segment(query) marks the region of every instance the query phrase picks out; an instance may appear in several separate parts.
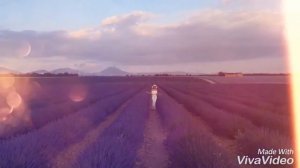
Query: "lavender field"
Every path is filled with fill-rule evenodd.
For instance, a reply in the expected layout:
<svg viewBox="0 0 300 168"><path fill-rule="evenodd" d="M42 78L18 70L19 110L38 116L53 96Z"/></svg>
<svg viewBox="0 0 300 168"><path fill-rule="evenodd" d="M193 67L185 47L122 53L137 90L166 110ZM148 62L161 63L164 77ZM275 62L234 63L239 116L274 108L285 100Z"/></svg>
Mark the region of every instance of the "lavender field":
<svg viewBox="0 0 300 168"><path fill-rule="evenodd" d="M48 168L80 168L192 168L235 168L242 167L246 168L265 167L293 167L293 165L261 165L239 164L237 156L259 157L258 149L292 149L291 118L289 106L288 83L282 83L258 82L242 83L235 82L211 83L199 78L189 77L88 77L18 78L10 79L2 77L0 83L0 168ZM153 109L150 91L152 84L158 84L158 96Z"/></svg>

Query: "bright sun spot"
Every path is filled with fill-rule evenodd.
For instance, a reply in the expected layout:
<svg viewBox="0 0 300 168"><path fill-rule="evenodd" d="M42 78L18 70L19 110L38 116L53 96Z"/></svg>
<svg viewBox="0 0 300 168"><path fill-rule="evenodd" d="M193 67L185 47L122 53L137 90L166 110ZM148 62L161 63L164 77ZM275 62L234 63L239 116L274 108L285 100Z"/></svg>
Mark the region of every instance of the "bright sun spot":
<svg viewBox="0 0 300 168"><path fill-rule="evenodd" d="M0 77L0 89L6 89L10 88L14 85L15 81L15 78L12 76L8 76L6 77Z"/></svg>
<svg viewBox="0 0 300 168"><path fill-rule="evenodd" d="M300 12L300 0L284 0L284 12L285 16L286 36L286 40L288 45L289 65L290 70L291 74L291 79L292 85L291 89L292 103L293 115L294 133L295 139L294 141L296 149L296 168L300 167L299 160L300 162L300 154L299 156L300 148L300 93L300 64L299 66L300 60L299 56L300 54Z"/></svg>

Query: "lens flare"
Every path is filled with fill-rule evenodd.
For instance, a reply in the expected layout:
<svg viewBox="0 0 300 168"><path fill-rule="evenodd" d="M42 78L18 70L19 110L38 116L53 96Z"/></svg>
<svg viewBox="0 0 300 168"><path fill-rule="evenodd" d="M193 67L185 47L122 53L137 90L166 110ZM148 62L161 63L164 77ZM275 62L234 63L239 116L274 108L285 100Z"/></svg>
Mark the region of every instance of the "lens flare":
<svg viewBox="0 0 300 168"><path fill-rule="evenodd" d="M30 43L28 42L23 42L20 46L20 48L18 50L18 55L21 57L26 57L30 55L32 48Z"/></svg>
<svg viewBox="0 0 300 168"><path fill-rule="evenodd" d="M18 108L22 103L22 97L15 91L11 91L13 92L10 92L6 98L6 101L9 106L10 106L12 112L14 110L12 109Z"/></svg>
<svg viewBox="0 0 300 168"><path fill-rule="evenodd" d="M299 66L300 60L299 56L300 54L300 12L300 0L284 0L284 6L283 10L285 15L285 22L286 30L285 34L287 43L288 45L289 65L291 76L291 91L292 103L293 115L294 135L295 139L294 141L295 145L296 167L300 167L299 160L300 162L300 154L299 156L300 148L300 93L300 64Z"/></svg>
<svg viewBox="0 0 300 168"><path fill-rule="evenodd" d="M74 102L80 102L84 100L85 100L85 99L87 95L87 90L85 86L81 85L75 85L77 86L73 86L70 91L69 96L70 99Z"/></svg>
<svg viewBox="0 0 300 168"><path fill-rule="evenodd" d="M7 107L3 107L1 108L0 109L0 118L4 118L11 113L11 109Z"/></svg>

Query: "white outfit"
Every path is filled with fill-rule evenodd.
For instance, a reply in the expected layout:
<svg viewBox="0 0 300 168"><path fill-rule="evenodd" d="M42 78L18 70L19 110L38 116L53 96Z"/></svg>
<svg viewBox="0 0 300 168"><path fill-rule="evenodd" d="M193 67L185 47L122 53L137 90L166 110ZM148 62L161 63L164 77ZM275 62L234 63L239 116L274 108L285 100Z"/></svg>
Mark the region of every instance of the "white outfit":
<svg viewBox="0 0 300 168"><path fill-rule="evenodd" d="M156 109L157 93L157 90L151 90L152 100L152 109Z"/></svg>

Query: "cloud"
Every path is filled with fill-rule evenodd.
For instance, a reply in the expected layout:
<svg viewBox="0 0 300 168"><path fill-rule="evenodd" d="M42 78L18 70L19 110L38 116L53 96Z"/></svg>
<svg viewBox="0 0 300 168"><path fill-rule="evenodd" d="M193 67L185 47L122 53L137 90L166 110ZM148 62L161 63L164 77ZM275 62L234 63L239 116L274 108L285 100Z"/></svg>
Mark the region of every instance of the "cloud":
<svg viewBox="0 0 300 168"><path fill-rule="evenodd" d="M125 65L163 65L183 63L206 62L215 62L235 60L247 60L257 58L273 58L283 57L284 53L283 26L282 20L280 14L273 12L260 11L244 12L217 10L203 10L175 24L158 24L148 22L154 15L143 12L135 12L123 15L110 17L102 21L98 27L90 28L74 31L59 31L47 32L25 31L20 32L5 30L0 31L0 57L15 57L14 51L18 50L20 47L19 43L25 42L30 44L32 51L28 57L33 58L41 58L62 57L70 60L81 60L83 59L96 62L110 62Z"/></svg>
<svg viewBox="0 0 300 168"><path fill-rule="evenodd" d="M246 10L244 9L257 10L263 10L261 9L268 10L272 10L277 11L281 10L281 7L283 0L220 0L221 3L230 9L237 9L242 10L240 9Z"/></svg>
<svg viewBox="0 0 300 168"><path fill-rule="evenodd" d="M138 24L148 20L154 16L153 14L141 11L137 11L128 14L117 16L113 16L103 20L100 26L107 27L111 26L121 28L127 27L131 27Z"/></svg>

